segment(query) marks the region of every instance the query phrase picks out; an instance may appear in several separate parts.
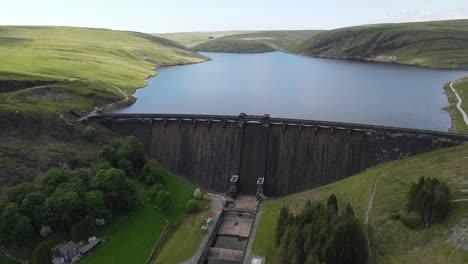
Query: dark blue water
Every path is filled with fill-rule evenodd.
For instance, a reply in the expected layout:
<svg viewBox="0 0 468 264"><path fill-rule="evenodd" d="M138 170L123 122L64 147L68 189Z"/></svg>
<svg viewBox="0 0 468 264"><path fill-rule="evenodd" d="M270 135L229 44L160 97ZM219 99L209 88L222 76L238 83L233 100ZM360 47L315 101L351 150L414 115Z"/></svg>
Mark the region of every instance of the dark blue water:
<svg viewBox="0 0 468 264"><path fill-rule="evenodd" d="M137 90L135 95L138 99L135 104L118 112L127 113L160 113L217 114L237 115L242 112L261 115L267 113L274 117L282 117L383 125L446 131L451 125L450 115L441 108L448 106L447 96L443 93L443 84L467 75L468 71L456 70L439 70L405 66L313 58L304 56L274 52L261 54L202 53L214 60L198 64L163 68L158 70L158 76L150 79L148 87Z"/></svg>

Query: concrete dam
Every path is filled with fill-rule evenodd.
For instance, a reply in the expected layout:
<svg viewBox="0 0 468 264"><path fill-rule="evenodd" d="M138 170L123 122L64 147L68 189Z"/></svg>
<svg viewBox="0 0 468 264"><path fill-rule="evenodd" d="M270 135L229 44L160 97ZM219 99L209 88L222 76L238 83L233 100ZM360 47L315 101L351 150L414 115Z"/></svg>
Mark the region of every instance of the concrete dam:
<svg viewBox="0 0 468 264"><path fill-rule="evenodd" d="M356 174L374 165L441 148L453 146L468 142L468 135L411 129L321 121L275 118L268 116L253 116L242 114L238 116L147 114L106 114L89 117L88 121L96 122L123 136L134 135L143 143L146 153L164 168L196 185L209 190L222 193L228 190L232 176L236 175L237 192L245 194L255 194L258 186L257 181L262 178L263 193L269 197L277 197L309 189L334 182Z"/></svg>

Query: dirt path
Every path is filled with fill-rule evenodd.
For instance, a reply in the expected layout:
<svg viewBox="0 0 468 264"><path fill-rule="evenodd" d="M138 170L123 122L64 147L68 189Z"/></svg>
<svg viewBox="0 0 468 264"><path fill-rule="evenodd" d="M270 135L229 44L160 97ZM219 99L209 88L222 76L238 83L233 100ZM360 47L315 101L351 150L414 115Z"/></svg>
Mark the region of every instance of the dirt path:
<svg viewBox="0 0 468 264"><path fill-rule="evenodd" d="M457 98L458 101L456 105L457 108L460 112L462 114L465 125L468 125L468 116L464 110L463 110L461 106L462 102L463 102L461 97L456 90L453 85L458 82L459 82L464 79L460 79L455 81L454 81L449 84L450 87L453 92Z"/></svg>
<svg viewBox="0 0 468 264"><path fill-rule="evenodd" d="M121 100L107 105L93 110L85 116L82 117L78 119L78 121L82 121L88 118L89 117L96 115L101 111L104 109L111 107L114 105L118 104L123 103L129 100L130 98L127 93L123 91L123 90L116 86L111 84L103 83L103 84L111 87L115 89L124 96L124 99Z"/></svg>
<svg viewBox="0 0 468 264"><path fill-rule="evenodd" d="M369 199L367 207L365 214L365 218L364 222L366 226L366 235L368 252L369 254L368 259L368 263L372 263L372 251L369 234L369 217L373 207L375 194L376 194L376 190L379 182L380 176L379 174L376 179L374 184L372 188L372 193L370 198Z"/></svg>

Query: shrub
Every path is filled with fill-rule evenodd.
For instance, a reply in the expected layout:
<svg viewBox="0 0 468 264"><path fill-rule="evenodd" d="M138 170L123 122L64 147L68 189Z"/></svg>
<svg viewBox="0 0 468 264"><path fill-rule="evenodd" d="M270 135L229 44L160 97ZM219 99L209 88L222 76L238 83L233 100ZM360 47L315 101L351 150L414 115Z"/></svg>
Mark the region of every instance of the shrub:
<svg viewBox="0 0 468 264"><path fill-rule="evenodd" d="M200 200L202 196L202 194L199 188L197 188L194 192L194 198L198 200Z"/></svg>
<svg viewBox="0 0 468 264"><path fill-rule="evenodd" d="M158 192L156 200L156 206L162 209L163 210L168 210L172 204L172 200L169 192L163 190Z"/></svg>
<svg viewBox="0 0 468 264"><path fill-rule="evenodd" d="M161 168L157 167L151 167L149 170L149 171L145 178L145 183L149 185L152 185L158 183L162 183L163 181L163 175L164 171Z"/></svg>
<svg viewBox="0 0 468 264"><path fill-rule="evenodd" d="M201 207L198 201L194 199L192 199L187 202L186 207L187 213L192 214L197 213L201 211Z"/></svg>
<svg viewBox="0 0 468 264"><path fill-rule="evenodd" d="M90 141L94 141L96 136L96 132L94 128L91 126L87 126L81 133L81 137L86 140Z"/></svg>
<svg viewBox="0 0 468 264"><path fill-rule="evenodd" d="M157 196L159 191L163 190L163 185L158 183L156 184L155 184L151 187L150 191L151 201L154 201L155 200Z"/></svg>

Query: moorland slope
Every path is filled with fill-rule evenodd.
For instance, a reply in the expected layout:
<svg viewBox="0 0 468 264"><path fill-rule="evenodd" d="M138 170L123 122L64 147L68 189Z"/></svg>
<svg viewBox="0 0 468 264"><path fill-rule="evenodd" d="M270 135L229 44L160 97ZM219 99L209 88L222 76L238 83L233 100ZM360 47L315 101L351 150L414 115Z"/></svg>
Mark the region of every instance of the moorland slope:
<svg viewBox="0 0 468 264"><path fill-rule="evenodd" d="M326 31L311 37L291 48L291 52L309 55L342 59L366 60L384 62L392 62L426 67L445 68L468 68L468 20L451 20L449 21L436 21L409 23L365 25Z"/></svg>

